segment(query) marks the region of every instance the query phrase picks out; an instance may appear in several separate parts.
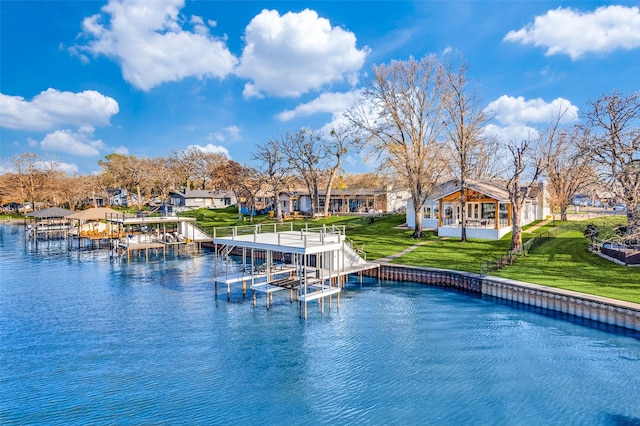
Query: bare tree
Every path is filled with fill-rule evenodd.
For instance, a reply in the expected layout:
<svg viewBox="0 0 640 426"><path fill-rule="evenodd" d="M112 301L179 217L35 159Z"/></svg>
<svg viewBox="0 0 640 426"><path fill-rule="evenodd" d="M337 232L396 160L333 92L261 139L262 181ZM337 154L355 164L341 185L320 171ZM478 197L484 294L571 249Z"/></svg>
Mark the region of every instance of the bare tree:
<svg viewBox="0 0 640 426"><path fill-rule="evenodd" d="M105 156L105 160L100 160L99 164L103 169L107 182L115 187L126 188L129 194L136 192L136 201L138 209L142 209L143 198L142 193L144 188L148 187L149 179L150 181L148 162L144 162L133 156L128 156L114 153Z"/></svg>
<svg viewBox="0 0 640 426"><path fill-rule="evenodd" d="M281 138L274 140L278 144L280 152L282 153L291 170L296 172L300 178L304 181L311 198L311 214L313 215L318 212L319 202L319 193L318 189L322 175L324 164L327 154L323 141L318 132L304 128L292 133L287 133Z"/></svg>
<svg viewBox="0 0 640 426"><path fill-rule="evenodd" d="M36 202L44 185L46 175L42 167L42 163L36 153L24 153L10 158L10 163L14 170L21 192L21 204L27 199L31 204L31 206L34 211L36 210Z"/></svg>
<svg viewBox="0 0 640 426"><path fill-rule="evenodd" d="M519 142L512 141L508 144L508 148L510 155L511 168L507 184L507 188L512 208L512 234L510 251L516 253L521 252L523 247L522 238L522 227L521 223L523 210L526 199L531 193L532 188L537 185L537 180L542 170L542 162L539 156L535 154L535 149L541 138L540 134L536 135L532 130L527 138ZM523 186L523 182L528 173L530 178L527 184Z"/></svg>
<svg viewBox="0 0 640 426"><path fill-rule="evenodd" d="M173 162L171 158L163 157L158 157L156 158L150 159L150 174L152 186L152 194L159 197L164 202L168 201L170 192L176 188L179 182L179 178L174 167L175 162Z"/></svg>
<svg viewBox="0 0 640 426"><path fill-rule="evenodd" d="M340 176L341 184L341 188L361 188L384 187L392 183L394 181L388 176L372 172L364 172L366 173L352 174L347 173Z"/></svg>
<svg viewBox="0 0 640 426"><path fill-rule="evenodd" d="M438 183L447 169L447 163L443 155L446 151L441 139L444 124L443 119L442 88L438 77L439 61L433 56L428 56L418 61L412 57L405 61L393 61L389 64L374 67L374 78L368 81L363 103L351 109L347 114L347 118L359 129L365 133L378 151L382 166L389 168L398 179L409 190L415 213L414 239L424 237L422 229L422 210L425 202L432 194L433 189Z"/></svg>
<svg viewBox="0 0 640 426"><path fill-rule="evenodd" d="M256 209L256 194L261 188L261 178L258 172L252 167L238 163L229 159L226 163L219 165L215 173L215 178L219 183L221 188L230 189L234 194L237 200L239 219L242 215L241 210L243 202L251 209L250 220L253 221L253 213Z"/></svg>
<svg viewBox="0 0 640 426"><path fill-rule="evenodd" d="M592 169L587 163L582 151L578 147L580 132L576 128L569 132L565 131L557 132L554 136L547 139L547 143L541 146L542 159L547 179L547 190L553 212L557 209L560 211L560 220L567 221L567 210L573 198L595 181L596 177Z"/></svg>
<svg viewBox="0 0 640 426"><path fill-rule="evenodd" d="M627 96L614 90L612 94L602 96L596 100L590 102L591 109L586 113L585 137L581 145L581 149L588 153L601 179L616 196L623 200L627 208L627 231L628 235L635 234L640 228L640 92Z"/></svg>
<svg viewBox="0 0 640 426"><path fill-rule="evenodd" d="M362 147L363 141L359 134L346 126L339 126L332 129L330 133L331 138L325 141L325 148L327 151L327 158L332 158L333 162L329 169L325 195L325 203L323 211L323 216L328 218L331 193L335 181L340 171L344 154L348 153L350 149L358 150Z"/></svg>
<svg viewBox="0 0 640 426"><path fill-rule="evenodd" d="M70 210L75 210L78 208L91 192L89 192L86 183L89 179L89 177L80 175L68 176L60 176L58 183L58 191L59 189L61 199L65 202Z"/></svg>
<svg viewBox="0 0 640 426"><path fill-rule="evenodd" d="M468 65L461 60L456 68L451 61L440 69L443 88L443 105L445 112L446 130L453 154L452 158L454 175L459 179L461 191L460 201L461 205L461 242L467 242L466 229L466 187L478 160L478 156L483 153L483 128L491 118L482 108L480 99L476 93L469 88L469 82L467 78Z"/></svg>
<svg viewBox="0 0 640 426"><path fill-rule="evenodd" d="M273 204L275 216L278 223L283 223L283 217L282 210L279 198L281 192L285 186L287 181L287 168L282 154L280 145L277 140L269 140L265 145L256 145L256 150L252 156L252 159L258 161L260 164L257 169L259 173L267 184L273 198Z"/></svg>
<svg viewBox="0 0 640 426"><path fill-rule="evenodd" d="M174 168L179 178L181 184L187 189L191 189L193 188L198 177L198 162L197 160L202 151L195 147L193 147L186 149L173 151L173 155L172 159L174 166Z"/></svg>

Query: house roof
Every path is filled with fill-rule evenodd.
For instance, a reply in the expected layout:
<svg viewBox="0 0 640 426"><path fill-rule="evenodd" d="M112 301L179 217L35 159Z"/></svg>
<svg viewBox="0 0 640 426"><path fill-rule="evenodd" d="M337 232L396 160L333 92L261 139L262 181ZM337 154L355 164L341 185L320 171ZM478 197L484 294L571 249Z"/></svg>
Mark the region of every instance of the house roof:
<svg viewBox="0 0 640 426"><path fill-rule="evenodd" d="M39 218L62 218L73 214L73 211L72 211L58 207L53 207L41 210L40 210L26 214L26 216L30 217Z"/></svg>
<svg viewBox="0 0 640 426"><path fill-rule="evenodd" d="M98 207L96 208L91 208L84 210L76 212L67 216L67 218L71 219L84 220L97 220L106 219L107 215L114 216L124 216L124 214L116 210L110 208L102 207Z"/></svg>
<svg viewBox="0 0 640 426"><path fill-rule="evenodd" d="M181 191L171 191L169 196L177 196L183 198L230 198L232 194L232 191L210 190L183 190Z"/></svg>
<svg viewBox="0 0 640 426"><path fill-rule="evenodd" d="M467 180L467 188L487 196L488 197L500 201L509 201L509 193L504 186L489 182L471 180ZM431 198L435 200L442 198L455 193L461 190L461 186L460 181L455 179L446 182L440 185L434 190L434 194Z"/></svg>
<svg viewBox="0 0 640 426"><path fill-rule="evenodd" d="M404 191L401 189L392 189L388 190L383 188L333 188L331 191L331 197L350 196L370 196L399 193ZM303 196L309 196L309 191L306 189L297 188L299 189L287 190L282 190L280 194ZM260 197L272 197L272 192L265 190L261 190L256 195ZM326 189L318 189L318 195L322 196L326 196Z"/></svg>

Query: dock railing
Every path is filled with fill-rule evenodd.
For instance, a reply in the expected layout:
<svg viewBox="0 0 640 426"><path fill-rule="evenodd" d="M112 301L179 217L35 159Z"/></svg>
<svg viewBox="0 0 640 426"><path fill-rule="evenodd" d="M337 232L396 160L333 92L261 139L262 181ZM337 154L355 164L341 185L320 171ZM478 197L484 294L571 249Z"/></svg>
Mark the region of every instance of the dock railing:
<svg viewBox="0 0 640 426"><path fill-rule="evenodd" d="M281 223L245 225L222 227L213 227L210 234L213 238L234 237L244 235L271 233L282 233L287 232L291 233L295 230L292 222L287 223ZM325 225L318 227L309 227L307 222L304 227L300 228L301 236L305 233L312 234L326 235L331 234L345 235L345 225L333 225L329 226Z"/></svg>

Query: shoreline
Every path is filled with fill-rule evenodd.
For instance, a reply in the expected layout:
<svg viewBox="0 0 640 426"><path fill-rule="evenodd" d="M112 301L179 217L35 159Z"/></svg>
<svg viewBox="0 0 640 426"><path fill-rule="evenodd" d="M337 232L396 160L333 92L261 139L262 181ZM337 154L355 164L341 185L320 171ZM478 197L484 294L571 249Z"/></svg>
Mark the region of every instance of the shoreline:
<svg viewBox="0 0 640 426"><path fill-rule="evenodd" d="M414 282L421 284L453 288L517 303L600 323L640 332L640 304L537 284L461 271L413 266L380 262L380 274L379 278L399 281Z"/></svg>
<svg viewBox="0 0 640 426"><path fill-rule="evenodd" d="M381 266L378 278L454 288L547 310L635 331L640 331L640 304L621 300L532 283L456 270L423 267L412 265L389 263L385 260L380 259L373 261ZM0 224L15 225L26 223L26 219L8 218L0 220Z"/></svg>

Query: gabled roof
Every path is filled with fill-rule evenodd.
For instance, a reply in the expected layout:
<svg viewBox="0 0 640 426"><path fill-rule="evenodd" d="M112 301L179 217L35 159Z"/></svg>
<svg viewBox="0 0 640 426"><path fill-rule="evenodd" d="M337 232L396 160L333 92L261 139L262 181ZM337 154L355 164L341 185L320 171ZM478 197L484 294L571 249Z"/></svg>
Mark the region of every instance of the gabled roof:
<svg viewBox="0 0 640 426"><path fill-rule="evenodd" d="M107 215L112 216L124 216L123 213L113 209L105 207L99 207L95 208L91 208L84 210L76 212L67 216L67 218L71 219L84 220L97 220L106 219Z"/></svg>
<svg viewBox="0 0 640 426"><path fill-rule="evenodd" d="M500 201L509 201L509 194L506 188L501 185L489 182L470 180L468 180L466 187L467 188L487 196L488 197ZM436 200L440 199L457 192L461 190L461 185L459 180L455 179L444 183L435 188L433 195L429 198Z"/></svg>

